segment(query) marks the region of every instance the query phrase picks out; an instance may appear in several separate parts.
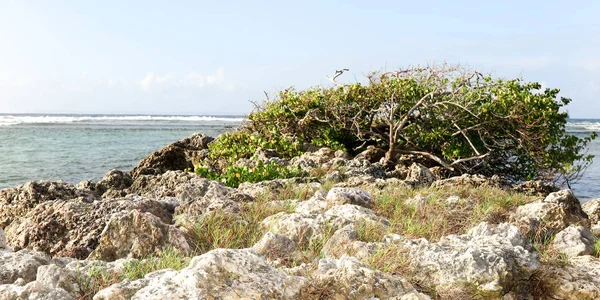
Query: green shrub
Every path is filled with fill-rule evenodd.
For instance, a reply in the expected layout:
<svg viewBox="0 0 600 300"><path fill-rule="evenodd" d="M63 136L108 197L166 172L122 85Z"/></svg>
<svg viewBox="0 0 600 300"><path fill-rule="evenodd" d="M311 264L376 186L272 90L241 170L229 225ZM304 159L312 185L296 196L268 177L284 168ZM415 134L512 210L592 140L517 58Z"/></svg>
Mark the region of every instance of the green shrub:
<svg viewBox="0 0 600 300"><path fill-rule="evenodd" d="M274 179L281 179L306 176L306 174L299 166L295 168L293 167L281 166L274 162L264 163L261 161L257 161L257 166L253 168L246 166L229 165L219 172L211 170L210 167L201 165L197 166L195 170L196 174L211 180L219 181L230 187L237 187L244 182L257 182Z"/></svg>

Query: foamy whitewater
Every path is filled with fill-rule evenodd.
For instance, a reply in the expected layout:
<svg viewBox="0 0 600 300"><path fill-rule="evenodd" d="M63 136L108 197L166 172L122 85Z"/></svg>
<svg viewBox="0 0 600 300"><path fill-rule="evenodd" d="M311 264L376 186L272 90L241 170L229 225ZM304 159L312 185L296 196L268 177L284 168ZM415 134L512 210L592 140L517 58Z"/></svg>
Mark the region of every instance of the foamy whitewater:
<svg viewBox="0 0 600 300"><path fill-rule="evenodd" d="M240 116L200 116L133 115L49 115L0 114L0 188L16 186L32 180L62 180L73 183L88 179L98 180L111 169L131 170L144 156L168 144L197 132L213 136L232 130L245 120ZM594 140L589 148L589 153L596 155L594 164L589 168L580 181L571 186L582 201L600 197L600 151L600 140ZM581 137L589 135L593 131L600 132L600 119L570 119L567 128L568 132Z"/></svg>

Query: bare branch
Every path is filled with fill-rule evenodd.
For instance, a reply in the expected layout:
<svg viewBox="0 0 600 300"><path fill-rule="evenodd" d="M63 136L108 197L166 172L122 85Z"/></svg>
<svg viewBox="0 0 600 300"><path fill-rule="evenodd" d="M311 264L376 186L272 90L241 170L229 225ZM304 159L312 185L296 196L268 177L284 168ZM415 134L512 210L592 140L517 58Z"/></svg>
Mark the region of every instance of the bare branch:
<svg viewBox="0 0 600 300"><path fill-rule="evenodd" d="M454 161L449 165L455 165L461 163L470 161L480 159L482 159L490 155L489 151L488 153L481 155L471 157L467 158L459 159Z"/></svg>
<svg viewBox="0 0 600 300"><path fill-rule="evenodd" d="M345 68L341 70L336 70L336 71L333 77L329 78L331 77L325 76L325 77L335 85L337 86L341 86L342 85L336 82L336 78L342 75L345 72L350 70L347 68Z"/></svg>
<svg viewBox="0 0 600 300"><path fill-rule="evenodd" d="M398 150L399 153L408 154L412 154L421 155L425 157L435 161L445 168L451 171L452 171L456 170L449 164L442 159L428 152L411 150Z"/></svg>

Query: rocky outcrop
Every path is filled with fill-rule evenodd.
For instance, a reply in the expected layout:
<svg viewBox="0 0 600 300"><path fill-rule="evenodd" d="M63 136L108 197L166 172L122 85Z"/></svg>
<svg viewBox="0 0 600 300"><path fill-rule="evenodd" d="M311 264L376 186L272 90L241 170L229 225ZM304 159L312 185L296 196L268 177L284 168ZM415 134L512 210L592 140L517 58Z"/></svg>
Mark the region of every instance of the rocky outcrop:
<svg viewBox="0 0 600 300"><path fill-rule="evenodd" d="M552 246L554 250L561 252L570 257L573 257L593 254L595 238L591 231L584 227L571 225L557 234L554 239Z"/></svg>
<svg viewBox="0 0 600 300"><path fill-rule="evenodd" d="M374 226L381 226L385 227L389 226L389 221L376 215L369 209L360 206L349 204L335 206L324 212L316 214L289 213L280 213L267 217L262 223L265 230L287 237L298 245L304 244L309 245L315 242L320 243L326 242L329 237L339 229L346 225L351 224L367 223Z"/></svg>
<svg viewBox="0 0 600 300"><path fill-rule="evenodd" d="M374 163L379 162L381 158L385 156L386 151L383 150L372 145L371 145L367 147L367 149L360 153L355 157L355 159L362 160L366 160L370 162L370 163Z"/></svg>
<svg viewBox="0 0 600 300"><path fill-rule="evenodd" d="M472 187L489 186L498 187L503 185L498 176L492 176L490 179L482 175L463 174L463 175L435 181L432 186L436 187L445 186L468 186Z"/></svg>
<svg viewBox="0 0 600 300"><path fill-rule="evenodd" d="M207 136L200 134L194 134L188 137L173 143L151 154L142 160L131 172L132 177L136 178L142 175L158 175L170 170L182 170L194 168L194 163L203 158L209 143L213 141L212 137Z"/></svg>
<svg viewBox="0 0 600 300"><path fill-rule="evenodd" d="M551 299L570 300L585 300L600 299L600 259L589 256L581 256L569 259L568 265L553 265L544 267L543 271L539 276L541 291L545 297L551 297Z"/></svg>
<svg viewBox="0 0 600 300"><path fill-rule="evenodd" d="M72 257L80 259L86 258L98 245L98 239L106 224L113 214L120 212L133 210L152 213L167 223L171 223L171 215L167 210L164 205L156 201L140 197L133 197L124 199L107 199L90 203L78 199L70 200L59 200L49 201L39 204L24 216L17 219L4 229L10 245L17 248L27 248L44 252L52 256L59 256Z"/></svg>
<svg viewBox="0 0 600 300"><path fill-rule="evenodd" d="M18 187L5 189L0 190L0 227L5 227L11 223L16 217L20 217L26 214L37 205L44 202L54 200L67 200L80 197L86 201L92 201L93 199L91 191L87 190L78 189L74 186L60 181L37 181L27 183Z"/></svg>
<svg viewBox="0 0 600 300"><path fill-rule="evenodd" d="M407 281L399 277L373 270L370 266L351 257L343 257L339 259L321 259L315 271L305 276L295 276L274 268L262 257L250 250L217 249L192 259L190 266L180 271L164 270L149 274L143 279L132 281L125 281L102 290L94 296L94 300L115 299L279 299L307 299L331 297L338 299L371 299L375 298L418 299L431 299L418 291Z"/></svg>
<svg viewBox="0 0 600 300"><path fill-rule="evenodd" d="M524 205L517 208L515 212L511 217L511 222L519 226L523 232L536 232L539 230L551 231L556 233L564 229L570 225L578 225L590 228L590 222L587 215L582 209L579 201L573 194L571 190L562 190L562 191L551 193L545 199Z"/></svg>
<svg viewBox="0 0 600 300"><path fill-rule="evenodd" d="M304 289L303 294L307 299L322 298L345 299L401 299L428 300L430 297L417 291L409 282L402 278L378 271L372 269L372 267L354 257L343 256L339 259L335 259L327 258L319 260L317 269L314 274L310 277L311 286Z"/></svg>
<svg viewBox="0 0 600 300"><path fill-rule="evenodd" d="M102 290L94 296L94 300L131 299L298 299L302 288L307 284L307 280L301 277L291 276L270 266L266 260L252 251L246 250L217 249L192 259L189 266L179 271L168 269L159 271L146 275L144 279L133 281L125 281Z"/></svg>
<svg viewBox="0 0 600 300"><path fill-rule="evenodd" d="M137 210L133 210L127 213L121 213L114 215L107 224L100 236L99 243L95 250L90 254L90 258L106 261L113 261L120 258L141 258L160 255L162 251L171 250L187 255L191 254L191 249L182 231L173 226L163 223L161 219L149 213L143 213Z"/></svg>
<svg viewBox="0 0 600 300"><path fill-rule="evenodd" d="M486 223L482 223L470 230L467 234L458 236L453 235L442 238L439 242L433 243L423 239L412 240L396 235L386 235L386 242L402 246L408 250L412 268L415 273L415 278L420 279L425 284L435 286L439 289L449 289L459 287L474 287L480 295L491 298L498 297L511 290L520 290L519 284L526 284L529 279L540 267L539 255L534 250L532 246L521 234L517 228L506 223L493 227Z"/></svg>

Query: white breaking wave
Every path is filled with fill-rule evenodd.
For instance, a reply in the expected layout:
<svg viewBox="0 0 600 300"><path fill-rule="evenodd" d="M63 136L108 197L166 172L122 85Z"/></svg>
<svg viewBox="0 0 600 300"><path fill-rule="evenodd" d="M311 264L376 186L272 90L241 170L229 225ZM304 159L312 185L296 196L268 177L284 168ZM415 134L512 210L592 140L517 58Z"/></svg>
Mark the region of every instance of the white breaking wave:
<svg viewBox="0 0 600 300"><path fill-rule="evenodd" d="M89 116L84 115L80 116L67 116L45 115L0 115L0 126L9 126L23 124L47 124L96 123L96 122L107 123L125 121L129 122L144 121L190 122L199 123L204 122L239 123L243 122L246 118L236 117L200 116L161 116L147 115L125 116L120 116L116 115L112 116Z"/></svg>
<svg viewBox="0 0 600 300"><path fill-rule="evenodd" d="M579 130L596 131L600 131L600 122L598 121L582 121L580 122L571 122L567 123L567 130Z"/></svg>

